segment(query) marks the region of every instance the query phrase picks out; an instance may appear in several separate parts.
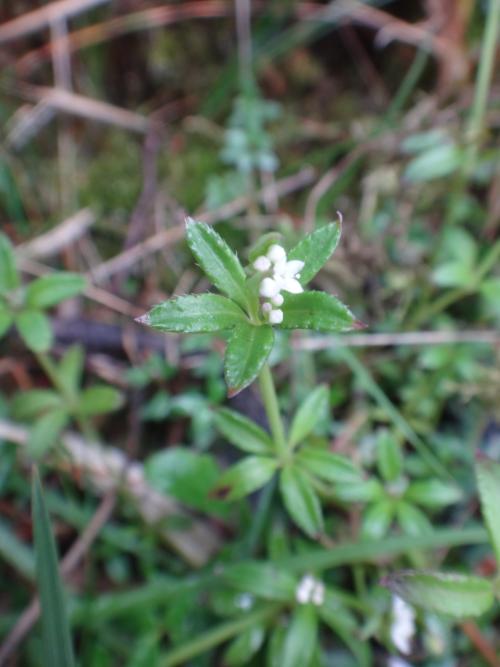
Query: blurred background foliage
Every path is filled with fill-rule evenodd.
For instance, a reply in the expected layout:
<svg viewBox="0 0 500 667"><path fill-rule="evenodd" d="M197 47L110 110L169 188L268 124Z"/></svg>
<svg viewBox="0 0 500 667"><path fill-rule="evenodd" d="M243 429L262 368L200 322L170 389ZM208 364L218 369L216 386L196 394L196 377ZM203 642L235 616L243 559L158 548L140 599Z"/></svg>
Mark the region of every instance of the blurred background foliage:
<svg viewBox="0 0 500 667"><path fill-rule="evenodd" d="M498 0L393 0L312 2L195 0L191 2L64 0L54 3L19 0L0 6L0 120L0 211L2 230L11 240L25 285L46 271L62 270L86 275L85 293L49 311L54 340L50 349L29 351L12 328L0 342L0 633L5 664L41 665L38 628L12 643L12 629L33 595L34 571L29 473L30 455L40 463L59 553L63 558L95 527L77 562L66 575L78 664L95 667L185 664L170 649L207 635L206 650L186 656L192 665L278 665L283 639L279 620L268 643L259 623L226 653L206 634L218 622L236 623L251 602L218 577L223 566L253 556L277 561L364 538L380 541L378 553L341 562L324 572L325 582L339 592L336 615L348 620L333 632L323 626L310 665L384 664L397 653L390 635L391 597L378 583L388 569L449 566L467 573L491 574L495 563L485 541L452 550L414 549L384 555L383 539L465 529L479 519L472 465L476 451L500 460L500 234L500 82L498 78ZM272 358L282 406L288 414L321 381L330 385L329 408L312 436L319 444L346 455L367 472L364 484L322 489L327 529L316 545L305 539L273 504L272 492L229 504L210 494L221 472L235 457L214 427L214 408L226 404L266 425L259 394L252 388L228 402L222 377L221 341L211 336L163 337L138 328L132 318L173 294L206 291L207 285L183 244L184 215L211 221L242 257L263 232L278 231L289 246L307 231L339 216L343 217L343 238L335 256L315 279L316 287L340 295L369 329L340 339L306 334L281 334ZM498 611L479 620L453 624L443 617L420 613L410 662L431 667L499 665ZM351 638L369 648L369 655L356 654ZM81 442L69 441L64 429L80 432ZM117 474L128 470L124 485Z"/></svg>

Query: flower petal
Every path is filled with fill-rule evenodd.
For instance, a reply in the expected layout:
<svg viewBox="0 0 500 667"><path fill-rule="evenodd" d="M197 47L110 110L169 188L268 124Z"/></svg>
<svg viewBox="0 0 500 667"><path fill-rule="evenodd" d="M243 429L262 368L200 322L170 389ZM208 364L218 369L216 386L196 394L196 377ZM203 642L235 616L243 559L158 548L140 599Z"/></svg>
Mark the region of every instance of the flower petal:
<svg viewBox="0 0 500 667"><path fill-rule="evenodd" d="M286 278L281 281L280 285L281 289L293 294L298 294L304 291L302 286L299 281L293 278Z"/></svg>
<svg viewBox="0 0 500 667"><path fill-rule="evenodd" d="M283 276L292 278L304 268L304 262L300 260L289 260L285 265L281 273Z"/></svg>

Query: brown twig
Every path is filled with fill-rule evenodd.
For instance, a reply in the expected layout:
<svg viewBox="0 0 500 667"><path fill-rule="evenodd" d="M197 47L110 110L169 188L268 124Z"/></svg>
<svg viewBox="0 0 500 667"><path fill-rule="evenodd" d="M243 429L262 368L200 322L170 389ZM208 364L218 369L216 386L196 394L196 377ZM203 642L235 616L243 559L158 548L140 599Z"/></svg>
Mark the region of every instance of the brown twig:
<svg viewBox="0 0 500 667"><path fill-rule="evenodd" d="M79 211L55 226L48 231L25 243L16 246L16 253L23 257L30 258L42 258L54 255L66 248L84 235L87 231L95 222L95 214L88 208Z"/></svg>
<svg viewBox="0 0 500 667"><path fill-rule="evenodd" d="M46 106L68 114L107 124L124 128L134 132L146 133L149 125L149 119L142 115L114 105L65 90L55 88L31 85L23 82L3 87L29 101L43 102Z"/></svg>
<svg viewBox="0 0 500 667"><path fill-rule="evenodd" d="M44 6L15 18L0 26L0 43L4 43L10 41L26 36L47 27L54 18L69 18L77 15L97 6L110 2L110 0L58 0L60 1L50 3Z"/></svg>
<svg viewBox="0 0 500 667"><path fill-rule="evenodd" d="M337 336L304 337L291 343L295 349L314 351L346 346L351 347L378 347L412 345L416 346L425 345L436 345L466 343L496 345L500 344L500 332L492 330L468 331L425 331L394 333L352 334L345 334Z"/></svg>
<svg viewBox="0 0 500 667"><path fill-rule="evenodd" d="M475 647L480 655L482 656L490 667L500 667L500 660L494 647L483 634L475 622L469 620L460 624L463 631Z"/></svg>

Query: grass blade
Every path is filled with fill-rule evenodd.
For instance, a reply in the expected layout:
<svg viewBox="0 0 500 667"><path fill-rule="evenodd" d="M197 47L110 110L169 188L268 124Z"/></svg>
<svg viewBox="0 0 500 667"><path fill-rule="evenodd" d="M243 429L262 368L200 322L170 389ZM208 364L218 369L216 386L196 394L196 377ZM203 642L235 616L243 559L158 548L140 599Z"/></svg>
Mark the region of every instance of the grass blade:
<svg viewBox="0 0 500 667"><path fill-rule="evenodd" d="M52 667L73 667L74 663L73 651L65 606L64 594L60 577L56 547L38 473L35 468L33 476L32 503L36 566L36 571L41 607L42 637L43 645L43 663Z"/></svg>

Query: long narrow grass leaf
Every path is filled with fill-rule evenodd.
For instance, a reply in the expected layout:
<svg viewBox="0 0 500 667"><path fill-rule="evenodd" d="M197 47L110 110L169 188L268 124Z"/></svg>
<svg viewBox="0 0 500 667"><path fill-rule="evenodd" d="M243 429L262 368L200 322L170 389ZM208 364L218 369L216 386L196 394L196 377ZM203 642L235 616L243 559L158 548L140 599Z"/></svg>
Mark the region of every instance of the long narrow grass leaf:
<svg viewBox="0 0 500 667"><path fill-rule="evenodd" d="M32 501L36 567L36 571L41 607L41 616L43 651L43 664L52 667L73 667L74 659L67 614L66 613L64 594L60 577L56 547L38 473L35 471L33 477Z"/></svg>

